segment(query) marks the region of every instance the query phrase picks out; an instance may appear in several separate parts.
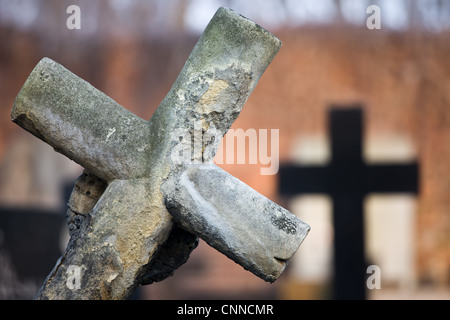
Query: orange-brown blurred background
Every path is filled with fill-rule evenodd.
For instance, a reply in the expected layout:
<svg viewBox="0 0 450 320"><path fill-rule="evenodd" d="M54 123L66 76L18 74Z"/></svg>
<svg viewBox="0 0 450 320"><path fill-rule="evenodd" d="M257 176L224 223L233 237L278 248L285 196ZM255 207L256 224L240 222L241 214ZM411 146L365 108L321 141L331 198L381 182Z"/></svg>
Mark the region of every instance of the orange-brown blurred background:
<svg viewBox="0 0 450 320"><path fill-rule="evenodd" d="M406 0L364 1L324 0L246 1L168 0L137 1L39 0L0 0L0 207L63 211L63 186L81 174L81 168L11 122L10 113L15 98L30 72L42 57L50 57L93 85L142 118L149 119L172 85L200 34L219 6L228 6L271 31L283 42L283 46L251 95L233 128L279 129L279 163L325 163L329 155L327 136L327 116L330 105L363 104L365 119L364 157L367 162L418 160L420 168L420 195L370 195L365 202L366 256L381 269L381 289L366 290L369 299L450 299L450 2L435 0L412 1ZM331 265L333 233L330 202L326 196L284 198L279 195L277 175L260 175L260 168L265 164L229 164L220 166L269 198L285 206L312 226L311 231L284 274L273 284L265 283L201 241L189 260L170 279L144 287L138 292L141 299L247 298L294 299L329 299L333 278ZM66 8L73 3L81 8L81 30L68 30ZM367 7L376 3L381 9L381 29L371 30L366 27ZM14 276L14 270L2 248L2 238L0 234L0 272ZM0 298L9 299L7 287L19 285L0 277ZM27 292L39 289L35 283ZM61 239L61 250L68 239Z"/></svg>

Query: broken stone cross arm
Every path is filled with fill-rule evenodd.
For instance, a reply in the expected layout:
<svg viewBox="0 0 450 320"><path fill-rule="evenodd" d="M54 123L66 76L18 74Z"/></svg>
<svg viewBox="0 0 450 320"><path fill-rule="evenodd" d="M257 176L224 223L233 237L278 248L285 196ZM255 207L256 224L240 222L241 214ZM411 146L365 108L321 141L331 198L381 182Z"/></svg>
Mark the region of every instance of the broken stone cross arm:
<svg viewBox="0 0 450 320"><path fill-rule="evenodd" d="M267 31L229 9L222 8L217 11L194 48L175 83L150 120L144 121L57 63L47 58L42 59L32 72L17 97L12 112L12 120L106 182L106 188L84 221L78 233L72 236L64 253L48 276L36 297L40 299L120 299L128 297L141 282L176 226L200 237L212 246L266 281L276 280L309 231L309 227L292 214L272 202L212 163L212 158L220 140L237 117L255 85L281 45L280 41ZM173 133L183 129L195 138L196 131L215 133L198 141L194 138L189 143L201 143L200 153L192 153L191 163L174 161L174 152L181 139Z"/></svg>

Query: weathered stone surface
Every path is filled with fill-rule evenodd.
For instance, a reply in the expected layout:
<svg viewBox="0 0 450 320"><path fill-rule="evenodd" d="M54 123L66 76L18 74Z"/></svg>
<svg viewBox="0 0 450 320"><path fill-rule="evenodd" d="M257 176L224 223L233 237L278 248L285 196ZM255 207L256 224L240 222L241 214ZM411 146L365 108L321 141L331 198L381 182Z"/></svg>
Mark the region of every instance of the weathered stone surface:
<svg viewBox="0 0 450 320"><path fill-rule="evenodd" d="M236 118L260 77L280 47L281 42L267 31L229 9L221 8L217 12L194 48L177 80L149 122L139 118L57 63L47 58L42 59L32 72L18 95L11 114L12 120L65 155L83 166L91 173L106 183L106 188L71 238L65 252L47 278L36 298L41 299L120 299L128 297L138 284L161 280L186 259L196 243L196 237L175 226L166 206L172 210L178 205L180 212L187 213L199 207L198 223L206 224L193 227L191 221L184 223L184 215L173 212L182 227L206 238L210 244L221 243L217 248L262 278L272 282L283 269L275 264L283 265L303 239L301 235L305 228L296 218L229 175L224 176L225 181L236 188L236 192L226 195L230 190L220 187L223 199L219 199L215 210L230 216L205 219L205 199L191 197L197 193L205 197L220 195L213 193L209 194L199 185L211 177L213 185L225 173L205 166L205 170L192 167L192 163L202 163L211 160L221 139ZM243 237L243 233L234 231L237 217L231 213L231 207L222 208L230 200L235 201L239 194L263 203L254 205L254 210L274 210L271 214L257 216L254 224L262 223L262 228L254 228L254 232L281 232L288 236L276 236L277 241L287 241L285 250L274 254L279 246L271 243L260 245L256 251L248 250L245 239L235 240L233 236ZM192 135L192 145L200 144L199 152L191 153L191 163L173 161L173 153L179 142L173 135L179 129ZM213 241L214 233L221 222L232 224L224 227L225 233L216 232L216 236L224 238ZM174 192L179 179L183 195L178 203ZM247 225L252 217L239 201L239 212L245 213ZM196 192L189 193L189 183L196 182ZM253 235L254 240L271 241L270 237L262 238L258 235ZM94 202L89 200L82 208L85 212ZM203 132L215 132L205 137ZM229 245L221 245L225 241L231 241Z"/></svg>
<svg viewBox="0 0 450 320"><path fill-rule="evenodd" d="M58 261L36 297L40 299L119 299L126 298L138 284L144 271L143 267L147 264L167 238L172 227L171 218L163 206L157 207L150 201L143 201L143 199L155 199L155 193L159 193L158 187L153 185L148 179L133 179L131 180L115 180L109 184L104 193L81 228L79 235L71 238L65 253ZM79 271L79 278L71 277L71 272L74 268ZM69 285L72 280L76 283Z"/></svg>
<svg viewBox="0 0 450 320"><path fill-rule="evenodd" d="M272 282L277 279L284 269L286 263L296 251L309 231L309 227L294 215L276 204L225 171L213 164L192 166L181 174L178 180L168 180L162 186L167 208L180 226L204 239L207 243L258 276L267 281Z"/></svg>
<svg viewBox="0 0 450 320"><path fill-rule="evenodd" d="M162 244L155 258L145 267L146 271L140 283L142 285L164 280L166 278L173 275L175 270L187 261L191 252L198 246L198 237L176 226L174 226L166 242ZM76 181L69 200L66 216L66 220L69 228L69 233L71 237L77 237L83 224L90 220L91 216L91 212L106 188L106 183L101 179L86 170Z"/></svg>
<svg viewBox="0 0 450 320"><path fill-rule="evenodd" d="M71 237L78 234L81 227L85 219L89 218L90 213L94 207L98 200L105 190L107 185L103 180L85 170L84 170L83 174L77 179L69 199L67 206L66 219L69 229L69 233Z"/></svg>
<svg viewBox="0 0 450 320"><path fill-rule="evenodd" d="M203 131L207 130L213 125L218 136L222 137L238 116L243 106L257 82L278 51L281 46L281 41L253 22L226 8L220 8L206 28L203 34L195 46L175 83L150 120L151 131L157 134L150 149L152 154L165 154L169 157L175 141L168 145L160 142L171 138L175 130L181 129L193 133L195 123L201 122ZM214 138L215 141L203 141L203 151L209 145L218 141ZM195 154L191 160L202 161L203 154ZM172 168L171 172L181 170L178 168ZM212 159L214 151L207 157Z"/></svg>
<svg viewBox="0 0 450 320"><path fill-rule="evenodd" d="M137 178L149 175L150 166L143 166L147 161L149 154L150 136L148 123L121 106L113 100L51 59L43 58L32 71L17 97L11 114L12 120L37 137L54 147L56 151L62 153L94 174L108 182L117 179Z"/></svg>

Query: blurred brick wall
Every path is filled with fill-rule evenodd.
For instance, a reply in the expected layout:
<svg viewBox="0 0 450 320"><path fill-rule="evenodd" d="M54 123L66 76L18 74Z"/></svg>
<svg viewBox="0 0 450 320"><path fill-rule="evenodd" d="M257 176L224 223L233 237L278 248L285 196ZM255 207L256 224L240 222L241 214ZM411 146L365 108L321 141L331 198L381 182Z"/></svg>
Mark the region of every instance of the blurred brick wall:
<svg viewBox="0 0 450 320"><path fill-rule="evenodd" d="M293 30L280 30L274 33L283 41L283 47L261 79L233 128L280 129L280 163L290 160L293 142L297 136L326 132L327 110L331 104L344 104L359 102L365 106L367 137L383 133L399 133L410 137L415 144L421 169L419 207L415 244L417 278L419 283L448 287L450 280L450 151L450 46L448 40L449 34L388 33L363 29L335 28L328 27ZM177 76L196 40L188 37L164 41L134 38L110 38L47 49L37 37L8 29L0 29L1 42L0 47L0 167L14 142L14 138L21 129L11 123L9 113L15 97L29 73L42 56L49 56L112 97L116 101L145 119L149 119ZM169 280L145 288L144 296L150 298L249 298L253 297L268 298L279 296L281 285L290 280L288 271L275 284L266 284L202 242L188 262ZM283 201L278 197L276 176L260 176L259 165L222 165L224 169L276 202Z"/></svg>

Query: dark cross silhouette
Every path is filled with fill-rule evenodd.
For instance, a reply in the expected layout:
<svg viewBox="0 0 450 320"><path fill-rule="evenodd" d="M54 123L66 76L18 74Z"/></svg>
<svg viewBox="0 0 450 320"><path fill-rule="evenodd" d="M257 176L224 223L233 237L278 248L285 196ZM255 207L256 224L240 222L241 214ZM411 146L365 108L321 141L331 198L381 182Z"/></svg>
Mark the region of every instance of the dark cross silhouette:
<svg viewBox="0 0 450 320"><path fill-rule="evenodd" d="M330 110L330 135L332 158L329 164L323 167L287 165L281 166L279 176L280 194L287 195L324 193L331 196L333 201L334 245L334 299L365 299L365 281L367 267L364 254L364 236L363 205L364 197L369 193L418 192L418 167L417 163L401 164L388 164L366 165L362 158L362 112L360 107L343 110Z"/></svg>

